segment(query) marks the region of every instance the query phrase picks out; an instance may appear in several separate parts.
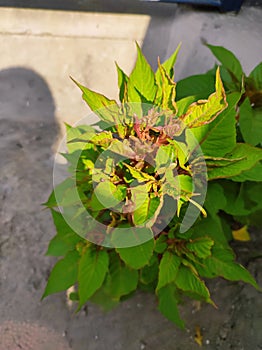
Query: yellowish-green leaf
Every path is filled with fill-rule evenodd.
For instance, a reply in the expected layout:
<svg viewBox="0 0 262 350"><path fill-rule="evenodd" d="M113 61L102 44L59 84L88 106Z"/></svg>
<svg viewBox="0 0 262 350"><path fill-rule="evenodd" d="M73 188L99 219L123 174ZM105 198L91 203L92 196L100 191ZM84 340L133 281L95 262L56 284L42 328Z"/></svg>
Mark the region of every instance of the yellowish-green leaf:
<svg viewBox="0 0 262 350"><path fill-rule="evenodd" d="M128 102L152 102L154 101L157 89L154 73L151 68L143 54L140 48L137 43L137 60L134 68L129 78L128 85Z"/></svg>
<svg viewBox="0 0 262 350"><path fill-rule="evenodd" d="M156 212L160 204L160 198L154 195L154 193L151 193L144 197L144 201L143 204L136 209L133 214L133 220L135 225L140 225L147 224L147 226L150 220L151 227L154 223L153 216L155 220L156 218L154 215Z"/></svg>
<svg viewBox="0 0 262 350"><path fill-rule="evenodd" d="M228 106L212 123L196 128L190 129L189 132L194 134L201 147L203 154L216 157L223 156L232 150L236 144L236 112L235 108L242 94L238 92L235 92L227 95L227 100Z"/></svg>
<svg viewBox="0 0 262 350"><path fill-rule="evenodd" d="M74 82L81 90L83 94L82 95L83 100L87 103L91 110L95 112L103 121L108 122L111 124L115 124L115 120L113 116L114 114L118 108L117 103L115 100L111 100L99 93L93 91L86 87L85 87L72 78L71 78Z"/></svg>
<svg viewBox="0 0 262 350"><path fill-rule="evenodd" d="M152 176L146 173L142 172L142 171L131 166L125 163L123 163L128 169L129 170L131 175L139 182L151 181L155 181L155 178Z"/></svg>
<svg viewBox="0 0 262 350"><path fill-rule="evenodd" d="M161 65L165 70L170 78L173 80L174 78L174 67L177 57L179 51L181 46L181 43L180 43L172 55L164 62ZM161 73L159 68L158 68L155 74L156 80L159 86L160 85L161 87Z"/></svg>
<svg viewBox="0 0 262 350"><path fill-rule="evenodd" d="M208 124L212 122L227 106L226 96L225 92L218 68L216 74L216 91L209 96L208 100L200 100L190 106L187 111L184 115L180 116L180 118L187 127L193 128Z"/></svg>
<svg viewBox="0 0 262 350"><path fill-rule="evenodd" d="M176 83L171 79L163 66L162 66L159 61L159 71L161 75L161 86L162 96L160 104L162 109L165 111L168 110L172 111L175 115L177 112L177 108L175 100L176 94Z"/></svg>

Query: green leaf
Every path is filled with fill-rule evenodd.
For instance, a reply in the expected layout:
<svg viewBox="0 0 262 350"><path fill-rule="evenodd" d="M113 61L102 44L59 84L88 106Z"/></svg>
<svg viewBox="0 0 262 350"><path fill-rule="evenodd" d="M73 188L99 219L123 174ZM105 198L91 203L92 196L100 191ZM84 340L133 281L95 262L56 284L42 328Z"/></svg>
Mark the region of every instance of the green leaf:
<svg viewBox="0 0 262 350"><path fill-rule="evenodd" d="M155 181L155 178L152 176L144 172L143 172L139 169L133 167L125 163L123 163L125 167L127 167L129 171L133 178L137 179L138 182L143 182L151 180L151 181Z"/></svg>
<svg viewBox="0 0 262 350"><path fill-rule="evenodd" d="M86 303L87 301L102 285L108 270L109 259L108 254L105 250L98 250L92 247L88 247L80 259L78 271L79 295L79 310L82 305Z"/></svg>
<svg viewBox="0 0 262 350"><path fill-rule="evenodd" d="M180 99L188 98L189 96L193 98L193 102L198 100L199 99L207 99L210 94L214 91L215 80L214 76L206 74L201 74L199 75L194 75L181 80L177 82L176 91L176 97L177 101L182 100Z"/></svg>
<svg viewBox="0 0 262 350"><path fill-rule="evenodd" d="M257 182L259 183L253 182L254 183L246 182L245 185L245 193L247 197L252 203L252 210L256 211L262 209L261 192L262 194L262 182ZM256 205L253 204L256 203Z"/></svg>
<svg viewBox="0 0 262 350"><path fill-rule="evenodd" d="M104 311L109 311L111 310L119 304L119 300L110 296L108 293L107 286L107 284L105 283L91 296L89 300L93 303L99 305L102 309Z"/></svg>
<svg viewBox="0 0 262 350"><path fill-rule="evenodd" d="M261 142L262 144L262 108L252 108L250 102L248 98L246 98L244 102L241 104L239 114L240 112L239 124L240 128L244 141L252 145L257 145Z"/></svg>
<svg viewBox="0 0 262 350"><path fill-rule="evenodd" d="M221 78L220 79L219 68L216 74L216 89L215 93L211 94L207 100L200 100L190 105L187 111L184 115L180 116L180 118L187 127L193 128L208 124L212 122L227 106L226 97Z"/></svg>
<svg viewBox="0 0 262 350"><path fill-rule="evenodd" d="M224 248L218 245L214 245L212 252L212 256L206 259L204 263L205 267L204 271L210 271L211 275L207 276L208 277L217 276L221 276L229 280L234 281L242 281L248 283L252 285L256 288L259 288L255 280L250 274L242 265L238 264L233 261L234 257L231 251Z"/></svg>
<svg viewBox="0 0 262 350"><path fill-rule="evenodd" d="M129 102L153 102L156 94L157 88L155 81L154 73L151 68L144 56L139 46L137 44L137 60L134 68L129 78L128 87L128 92Z"/></svg>
<svg viewBox="0 0 262 350"><path fill-rule="evenodd" d="M119 254L121 258L126 264L132 268L137 269L139 269L144 266L148 263L153 253L153 249L154 245L153 239L138 246L131 247L125 248L116 248L116 250Z"/></svg>
<svg viewBox="0 0 262 350"><path fill-rule="evenodd" d="M150 260L149 265L144 266L141 270L140 273L140 281L144 284L156 283L158 277L159 263L158 257L155 255L153 255Z"/></svg>
<svg viewBox="0 0 262 350"><path fill-rule="evenodd" d="M229 214L235 216L247 215L251 212L251 208L248 208L248 203L249 204L247 196L247 192L249 185L248 187L246 183L237 183L229 181L225 181L223 184L224 192L226 193L227 197L226 196L227 202L223 209L223 211ZM252 200L252 208L253 210L254 208L254 204Z"/></svg>
<svg viewBox="0 0 262 350"><path fill-rule="evenodd" d="M116 62L117 71L118 75L118 79L119 95L120 102L127 102L127 91L128 77L121 69Z"/></svg>
<svg viewBox="0 0 262 350"><path fill-rule="evenodd" d="M58 206L56 198L55 191L53 190L49 196L47 201L44 203L42 204L45 206L49 208L50 209Z"/></svg>
<svg viewBox="0 0 262 350"><path fill-rule="evenodd" d="M125 157L128 159L134 159L136 158L136 154L125 140L122 142L116 139L114 139L110 146L109 146L107 150Z"/></svg>
<svg viewBox="0 0 262 350"><path fill-rule="evenodd" d="M228 106L212 123L196 128L191 129L190 132L192 132L198 141L204 154L204 155L215 156L215 157L224 156L228 152L232 150L236 144L236 126L235 128L236 121L235 117L236 113L235 108L241 96L241 93L234 93L227 95L227 100Z"/></svg>
<svg viewBox="0 0 262 350"><path fill-rule="evenodd" d="M235 82L242 82L243 70L239 61L233 53L223 47L219 46L215 46L208 44L205 45L211 50L214 55L230 73L231 74L234 81Z"/></svg>
<svg viewBox="0 0 262 350"><path fill-rule="evenodd" d="M75 195L76 194L75 181L73 178L69 177L55 187L48 200L44 205L50 208L65 205L67 205L71 203L76 203L77 199Z"/></svg>
<svg viewBox="0 0 262 350"><path fill-rule="evenodd" d="M77 251L72 251L67 253L65 257L57 262L53 268L49 277L42 299L51 294L63 291L67 289L76 283L77 279L77 274L79 255Z"/></svg>
<svg viewBox="0 0 262 350"><path fill-rule="evenodd" d="M82 150L86 148L87 144L82 142L76 142L78 141L73 142L73 140L76 140L80 138L84 138L87 141L91 139L95 134L95 130L90 126L86 126L88 125L82 126L72 127L68 125L67 126L67 148L70 154L72 154L76 156L76 161L73 161L73 164L77 164L77 160L80 158L81 152ZM70 161L67 154L66 154L62 155L69 161Z"/></svg>
<svg viewBox="0 0 262 350"><path fill-rule="evenodd" d="M156 290L157 293L161 288L166 286L168 284L175 281L178 271L179 267L181 263L181 258L169 251L166 251L163 255L159 267L159 273L158 284Z"/></svg>
<svg viewBox="0 0 262 350"><path fill-rule="evenodd" d="M74 82L81 90L83 94L82 95L83 100L86 102L92 111L96 112L103 121L108 122L112 124L116 123L113 116L117 109L118 109L116 100L111 100L99 93L93 91L86 87L85 87L76 81L72 78L71 78Z"/></svg>
<svg viewBox="0 0 262 350"><path fill-rule="evenodd" d="M203 237L203 238L196 239L191 241L192 242L187 243L186 247L192 252L194 252L196 256L202 259L204 259L211 255L211 251L213 244L214 246L214 241L207 237Z"/></svg>
<svg viewBox="0 0 262 350"><path fill-rule="evenodd" d="M241 174L234 176L230 178L231 180L239 182L248 181L262 181L262 162L259 162L253 167L252 168L242 172Z"/></svg>
<svg viewBox="0 0 262 350"><path fill-rule="evenodd" d="M114 230L112 234L112 242L116 250L119 254L122 260L131 268L138 269L148 264L150 259L153 254L154 246L154 240L152 239L153 235L151 230L147 228L134 227L130 227L129 231L123 233L120 229ZM127 248L120 248L125 247Z"/></svg>
<svg viewBox="0 0 262 350"><path fill-rule="evenodd" d="M157 217L154 217L155 220L152 221L153 217L156 212L158 212L157 210L160 205L160 198L153 193L151 193L144 197L144 201L133 213L133 220L135 225L141 225L149 223L149 219L150 221L150 228L153 224Z"/></svg>
<svg viewBox="0 0 262 350"><path fill-rule="evenodd" d="M214 182L209 182L208 185L206 197L205 202L205 207L208 211L209 214L214 216L214 215L218 213L219 210L223 210L227 204L227 200L224 191L223 187L219 184Z"/></svg>
<svg viewBox="0 0 262 350"><path fill-rule="evenodd" d="M262 90L262 62L261 62L253 69L249 76L251 79L252 77L255 83L255 86L257 90Z"/></svg>
<svg viewBox="0 0 262 350"><path fill-rule="evenodd" d="M177 116L179 117L185 114L188 109L188 107L198 99L199 98L195 98L195 96L189 96L184 98L183 98L176 102L177 112Z"/></svg>
<svg viewBox="0 0 262 350"><path fill-rule="evenodd" d="M57 235L50 241L46 255L57 256L63 256L69 251L74 249L76 245L81 239L81 237L74 232L72 228L68 225L64 219L62 214L61 213L54 210L51 210L53 218L54 223L56 227L57 233Z"/></svg>
<svg viewBox="0 0 262 350"><path fill-rule="evenodd" d="M123 264L117 255L115 255L112 260L109 270L109 282L107 288L110 295L118 300L124 295L131 293L132 291L136 289L138 281L138 272L135 270L133 270Z"/></svg>
<svg viewBox="0 0 262 350"><path fill-rule="evenodd" d="M224 230L221 219L220 218L217 214L213 215L208 215L206 219L201 220L194 224L192 228L189 230L192 232L191 239L201 238L208 235L208 237L209 237L216 242L219 242L225 246L229 245L228 244L228 239Z"/></svg>
<svg viewBox="0 0 262 350"><path fill-rule="evenodd" d="M183 329L185 326L183 320L181 320L178 309L178 302L175 296L176 288L174 284L170 284L159 290L158 295L159 301L159 305L158 307L161 313L168 319L173 322L181 328Z"/></svg>
<svg viewBox="0 0 262 350"><path fill-rule="evenodd" d="M149 193L148 193L151 187L151 185L146 183L147 184L143 184L132 187L130 187L131 197L131 199L134 204L134 210L137 209L138 209L147 201Z"/></svg>
<svg viewBox="0 0 262 350"><path fill-rule="evenodd" d="M177 57L179 51L181 46L181 44L180 43L172 55L163 63L161 65L165 70L169 77L173 80L174 78L174 67ZM160 81L161 83L161 73L159 68L158 68L155 74L156 80L159 86L160 85L161 87Z"/></svg>
<svg viewBox="0 0 262 350"><path fill-rule="evenodd" d="M126 187L121 185L117 186L112 183L113 182L107 181L103 181L105 182L101 182L94 188L94 192L96 197L99 201L106 208L111 208L116 207L119 203L125 199L126 195Z"/></svg>
<svg viewBox="0 0 262 350"><path fill-rule="evenodd" d="M162 145L159 147L155 157L155 162L156 164L155 169L156 171L162 167L166 167L170 165L171 162L173 162L175 151L175 149L173 145L169 144L167 145Z"/></svg>
<svg viewBox="0 0 262 350"><path fill-rule="evenodd" d="M213 304L212 300L210 299L210 295L208 290L203 281L194 273L193 273L191 269L183 266L181 266L178 271L176 280L175 282L177 287L185 292L192 292L192 293L197 295L202 298L207 302Z"/></svg>
<svg viewBox="0 0 262 350"><path fill-rule="evenodd" d="M258 161L262 159L262 149L257 148L246 144L241 144L239 143L231 152L225 155L225 158L233 160L236 159L240 159L239 161L225 164L227 165L225 166L208 168L208 176L209 180L220 178L229 178L240 174L244 171L250 169L255 166Z"/></svg>
<svg viewBox="0 0 262 350"><path fill-rule="evenodd" d="M168 246L166 242L167 238L165 235L160 235L155 241L155 246L154 251L159 254L165 253L164 252L167 248Z"/></svg>

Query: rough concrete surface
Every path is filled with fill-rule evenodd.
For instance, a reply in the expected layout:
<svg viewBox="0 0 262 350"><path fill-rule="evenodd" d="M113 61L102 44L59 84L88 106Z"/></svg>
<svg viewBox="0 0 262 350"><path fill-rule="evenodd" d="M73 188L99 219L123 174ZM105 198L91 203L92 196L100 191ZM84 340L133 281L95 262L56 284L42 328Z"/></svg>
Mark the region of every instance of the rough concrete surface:
<svg viewBox="0 0 262 350"><path fill-rule="evenodd" d="M116 98L117 84L114 63L115 59L127 73L131 72L135 57L135 40L142 44L148 60L154 64L157 54L166 59L179 42L183 40L183 47L177 65L177 78L207 70L213 66L214 60L208 50L200 46L202 36L211 43L223 45L233 50L243 63L244 68L248 73L261 59L262 10L244 7L238 15L193 10L189 7L176 6L174 13L170 16L127 15L60 12L37 10L0 9L0 165L1 172L0 189L0 350L42 350L42 345L49 350L57 350L61 344L74 350L159 350L192 350L200 348L194 340L196 327L200 327L203 337L203 348L223 350L262 349L262 303L261 294L250 286L218 280L208 282L218 311L209 305L199 305L189 301L180 307L187 326L186 331L181 331L159 314L154 297L139 293L113 311L105 314L92 304L77 314L67 304L65 294L61 293L40 301L50 270L56 259L44 256L49 241L55 232L49 212L42 208L41 203L45 201L52 188L52 172L55 148L61 136L62 121L74 123L87 114L88 110L81 101L80 93L67 77L71 75L89 87ZM261 259L249 260L249 253L261 250L261 236L256 232L251 243L235 245L239 260L250 270L262 286Z"/></svg>

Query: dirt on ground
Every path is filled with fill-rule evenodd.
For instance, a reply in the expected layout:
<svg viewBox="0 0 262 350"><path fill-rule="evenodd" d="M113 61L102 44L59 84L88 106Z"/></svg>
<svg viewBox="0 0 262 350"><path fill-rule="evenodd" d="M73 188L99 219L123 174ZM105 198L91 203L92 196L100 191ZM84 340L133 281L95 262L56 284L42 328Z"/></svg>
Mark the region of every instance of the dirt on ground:
<svg viewBox="0 0 262 350"><path fill-rule="evenodd" d="M109 313L104 313L96 306L90 305L77 314L67 303L65 293L56 294L40 301L49 273L56 259L45 256L48 243L55 231L49 211L41 205L47 198L52 189L52 173L55 147L60 133L55 117L55 106L50 92L44 80L32 71L22 68L11 68L0 72L0 167L1 171L0 186L0 279L0 350L43 350L71 349L76 350L182 350L200 349L195 338L200 339L203 335L202 348L216 350L255 350L262 349L262 303L261 294L249 285L229 282L219 279L208 282L214 300L218 308L189 301L181 306L181 313L186 322L186 331L180 330L157 311L155 296L139 293ZM261 232L254 232L251 242L235 245L238 258L251 272L262 287L262 258L252 259L251 256L261 250L262 239Z"/></svg>

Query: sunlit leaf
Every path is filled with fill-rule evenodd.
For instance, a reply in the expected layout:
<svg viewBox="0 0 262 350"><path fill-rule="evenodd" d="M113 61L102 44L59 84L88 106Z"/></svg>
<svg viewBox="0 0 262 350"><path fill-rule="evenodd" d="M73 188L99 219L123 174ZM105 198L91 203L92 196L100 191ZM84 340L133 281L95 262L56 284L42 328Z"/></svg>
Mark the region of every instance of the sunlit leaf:
<svg viewBox="0 0 262 350"><path fill-rule="evenodd" d="M227 106L226 96L221 78L220 79L219 68L216 74L216 89L215 93L211 94L207 100L200 100L190 105L187 111L184 115L180 116L180 118L187 127L192 128L201 126L212 122Z"/></svg>
<svg viewBox="0 0 262 350"><path fill-rule="evenodd" d="M176 115L177 109L175 100L176 94L176 83L171 79L163 66L159 63L159 70L161 77L160 83L162 94L161 98L158 102L161 106L161 107L164 111L169 110L173 111Z"/></svg>
<svg viewBox="0 0 262 350"><path fill-rule="evenodd" d="M137 58L135 66L129 78L128 85L128 98L129 102L153 102L156 94L157 88L155 81L154 73L143 54L139 46L137 44Z"/></svg>
<svg viewBox="0 0 262 350"><path fill-rule="evenodd" d="M92 111L96 112L102 120L110 123L113 124L115 123L113 116L116 110L118 109L117 104L115 100L111 100L99 93L93 91L86 87L85 87L76 81L72 78L72 79L76 85L80 88L83 94L82 95L83 100L86 102ZM110 108L111 105L111 110Z"/></svg>
<svg viewBox="0 0 262 350"><path fill-rule="evenodd" d="M161 65L165 70L170 78L173 79L174 79L174 66L176 62L177 56L181 46L181 43L180 43L174 52L165 62L161 63ZM158 68L155 74L156 78L156 81L159 83L161 80L161 74Z"/></svg>
<svg viewBox="0 0 262 350"><path fill-rule="evenodd" d="M198 141L204 155L214 156L218 157L223 156L228 152L232 150L236 144L236 118L235 120L236 113L235 108L241 96L239 92L227 95L227 100L228 106L212 123L196 128L190 129L190 132L192 132Z"/></svg>

